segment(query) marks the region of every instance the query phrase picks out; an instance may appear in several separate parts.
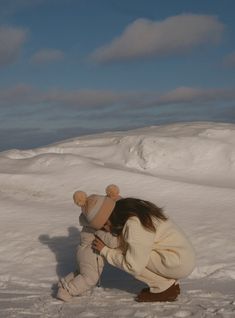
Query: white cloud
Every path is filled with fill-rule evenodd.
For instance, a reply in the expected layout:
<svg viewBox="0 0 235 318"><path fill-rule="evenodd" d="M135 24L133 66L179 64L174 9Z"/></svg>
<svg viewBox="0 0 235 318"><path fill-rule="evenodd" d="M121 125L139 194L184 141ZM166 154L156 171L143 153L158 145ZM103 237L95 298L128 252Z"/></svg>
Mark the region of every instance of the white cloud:
<svg viewBox="0 0 235 318"><path fill-rule="evenodd" d="M97 62L106 62L139 58L143 58L151 56L160 56L183 53L195 47L203 44L212 43L214 44L220 41L225 26L214 16L190 14L183 14L181 15L173 16L159 22L152 21L147 19L138 19L129 25L120 36L116 38L106 45L99 48L90 55L91 59Z"/></svg>
<svg viewBox="0 0 235 318"><path fill-rule="evenodd" d="M12 87L8 87L0 90L0 106L4 106L6 107L15 105L16 106L27 104L34 104L39 102L43 100L43 96L42 92L31 86L26 84L19 84Z"/></svg>
<svg viewBox="0 0 235 318"><path fill-rule="evenodd" d="M26 84L20 84L15 86L6 88L4 89L0 89L0 106L4 107L9 106L26 105L33 105L39 103L47 103L56 105L60 105L68 107L77 107L78 109L85 108L90 108L108 106L123 102L127 102L137 96L139 94L128 92L122 92L99 90L80 90L66 91L59 89L52 89L47 91L43 91L36 89L36 88Z"/></svg>
<svg viewBox="0 0 235 318"><path fill-rule="evenodd" d="M4 66L13 63L18 59L22 46L25 42L27 38L28 32L27 30L20 28L4 26L0 26L0 66Z"/></svg>
<svg viewBox="0 0 235 318"><path fill-rule="evenodd" d="M127 102L129 100L133 97L133 93L129 93L103 90L79 90L69 91L56 90L50 91L46 94L46 97L50 102L57 103L64 105L68 105L81 108L86 107L102 107L109 106L113 105L117 103Z"/></svg>
<svg viewBox="0 0 235 318"><path fill-rule="evenodd" d="M212 89L206 89L186 87L179 87L175 89L159 96L153 102L152 100L152 105L176 104L183 103L203 103L217 101L235 101L235 89L218 89L220 88Z"/></svg>
<svg viewBox="0 0 235 318"><path fill-rule="evenodd" d="M55 49L41 49L41 50L37 52L32 56L30 61L35 64L42 64L46 63L55 62L62 60L64 58L64 54L61 50Z"/></svg>
<svg viewBox="0 0 235 318"><path fill-rule="evenodd" d="M221 101L224 102L235 101L235 88L222 89L218 88L212 89L206 89L187 87L179 87L171 91L165 93L147 92L134 92L95 90L76 90L72 91L54 90L42 91L26 84L20 84L13 87L6 88L0 90L0 106L3 107L25 105L32 106L40 103L41 104L58 106L66 108L81 109L95 108L99 109L103 107L109 107L115 105L122 105L131 109L153 107L178 104L198 104Z"/></svg>
<svg viewBox="0 0 235 318"><path fill-rule="evenodd" d="M224 65L229 67L233 67L231 68L235 67L235 52L230 53L232 54L227 55L224 59Z"/></svg>

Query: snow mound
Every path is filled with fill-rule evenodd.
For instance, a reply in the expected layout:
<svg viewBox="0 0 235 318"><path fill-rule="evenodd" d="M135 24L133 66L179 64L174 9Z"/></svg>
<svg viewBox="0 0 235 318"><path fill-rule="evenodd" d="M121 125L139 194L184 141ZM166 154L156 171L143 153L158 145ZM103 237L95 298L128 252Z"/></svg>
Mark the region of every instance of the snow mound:
<svg viewBox="0 0 235 318"><path fill-rule="evenodd" d="M172 178L188 182L212 183L230 187L235 185L235 125L231 124L195 123L193 124L179 124L164 126L158 126L147 129L142 129L125 132L87 136L73 139L46 147L33 150L14 150L6 151L0 154L0 162L5 162L4 159L12 159L8 162L10 171L16 165L25 171L52 170L58 169L61 164L66 167L82 164L85 162L95 165L118 168L124 170L138 170L144 173L166 178Z"/></svg>

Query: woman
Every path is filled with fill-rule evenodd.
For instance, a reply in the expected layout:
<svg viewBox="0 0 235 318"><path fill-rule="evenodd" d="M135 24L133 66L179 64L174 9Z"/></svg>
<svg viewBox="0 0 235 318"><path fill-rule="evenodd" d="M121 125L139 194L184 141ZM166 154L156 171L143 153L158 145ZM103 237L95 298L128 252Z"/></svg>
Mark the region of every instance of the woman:
<svg viewBox="0 0 235 318"><path fill-rule="evenodd" d="M174 301L180 293L180 289L177 280L187 276L191 273L195 265L195 256L193 248L183 232L163 213L162 209L150 202L134 198L128 198L117 201L115 206L109 218L104 227L106 231L118 236L120 243L119 248L112 249L108 247L97 237L93 242L93 249L101 255L112 265L129 273L139 280L147 284L150 287L144 289L137 295L136 300L140 302L155 301Z"/></svg>

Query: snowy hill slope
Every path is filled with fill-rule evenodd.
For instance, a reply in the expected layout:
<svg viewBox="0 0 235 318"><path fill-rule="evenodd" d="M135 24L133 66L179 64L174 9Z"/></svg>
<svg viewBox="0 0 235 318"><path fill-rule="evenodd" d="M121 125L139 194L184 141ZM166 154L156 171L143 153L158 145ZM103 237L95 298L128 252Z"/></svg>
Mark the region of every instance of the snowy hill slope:
<svg viewBox="0 0 235 318"><path fill-rule="evenodd" d="M37 315L41 317L194 317L233 317L235 312L234 300L235 288L235 251L232 243L235 241L235 220L234 216L235 196L235 125L214 123L186 123L152 127L124 132L107 133L75 138L41 148L20 151L15 149L0 153L0 231L1 235L0 252L0 317L27 317ZM117 183L123 196L134 196L150 200L165 208L166 212L181 226L190 238L197 252L197 267L190 277L182 282L182 295L175 304L136 304L132 298L142 285L127 275L108 267L103 276L102 288L95 289L91 295L85 295L77 299L73 305L64 304L49 295L58 277L73 269L75 265L74 255L79 236L78 218L80 211L73 205L71 197L74 190L81 189L91 193L103 194L105 186L110 183Z"/></svg>

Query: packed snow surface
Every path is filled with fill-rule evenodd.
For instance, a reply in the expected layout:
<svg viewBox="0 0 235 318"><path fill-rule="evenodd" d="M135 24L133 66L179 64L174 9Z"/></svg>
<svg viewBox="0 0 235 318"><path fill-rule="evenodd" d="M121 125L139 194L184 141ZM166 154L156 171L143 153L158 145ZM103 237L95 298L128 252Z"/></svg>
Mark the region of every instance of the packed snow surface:
<svg viewBox="0 0 235 318"><path fill-rule="evenodd" d="M71 139L41 148L26 150L8 150L0 153L0 317L103 317L235 317L235 248L235 124L203 123L199 122L150 127L124 132L107 133ZM71 303L63 303L54 297L58 278L75 269L75 253L79 238L80 227L78 221L80 210L72 203L72 195L75 190L85 190L88 194L95 193L104 194L105 187L111 183L115 183L120 187L122 197L131 196L149 200L164 208L166 213L182 227L194 245L197 256L197 265L190 277L181 281L181 294L178 300L172 303L135 303L134 296L144 285L130 276L107 265L102 276L101 286L80 297L76 297Z"/></svg>

